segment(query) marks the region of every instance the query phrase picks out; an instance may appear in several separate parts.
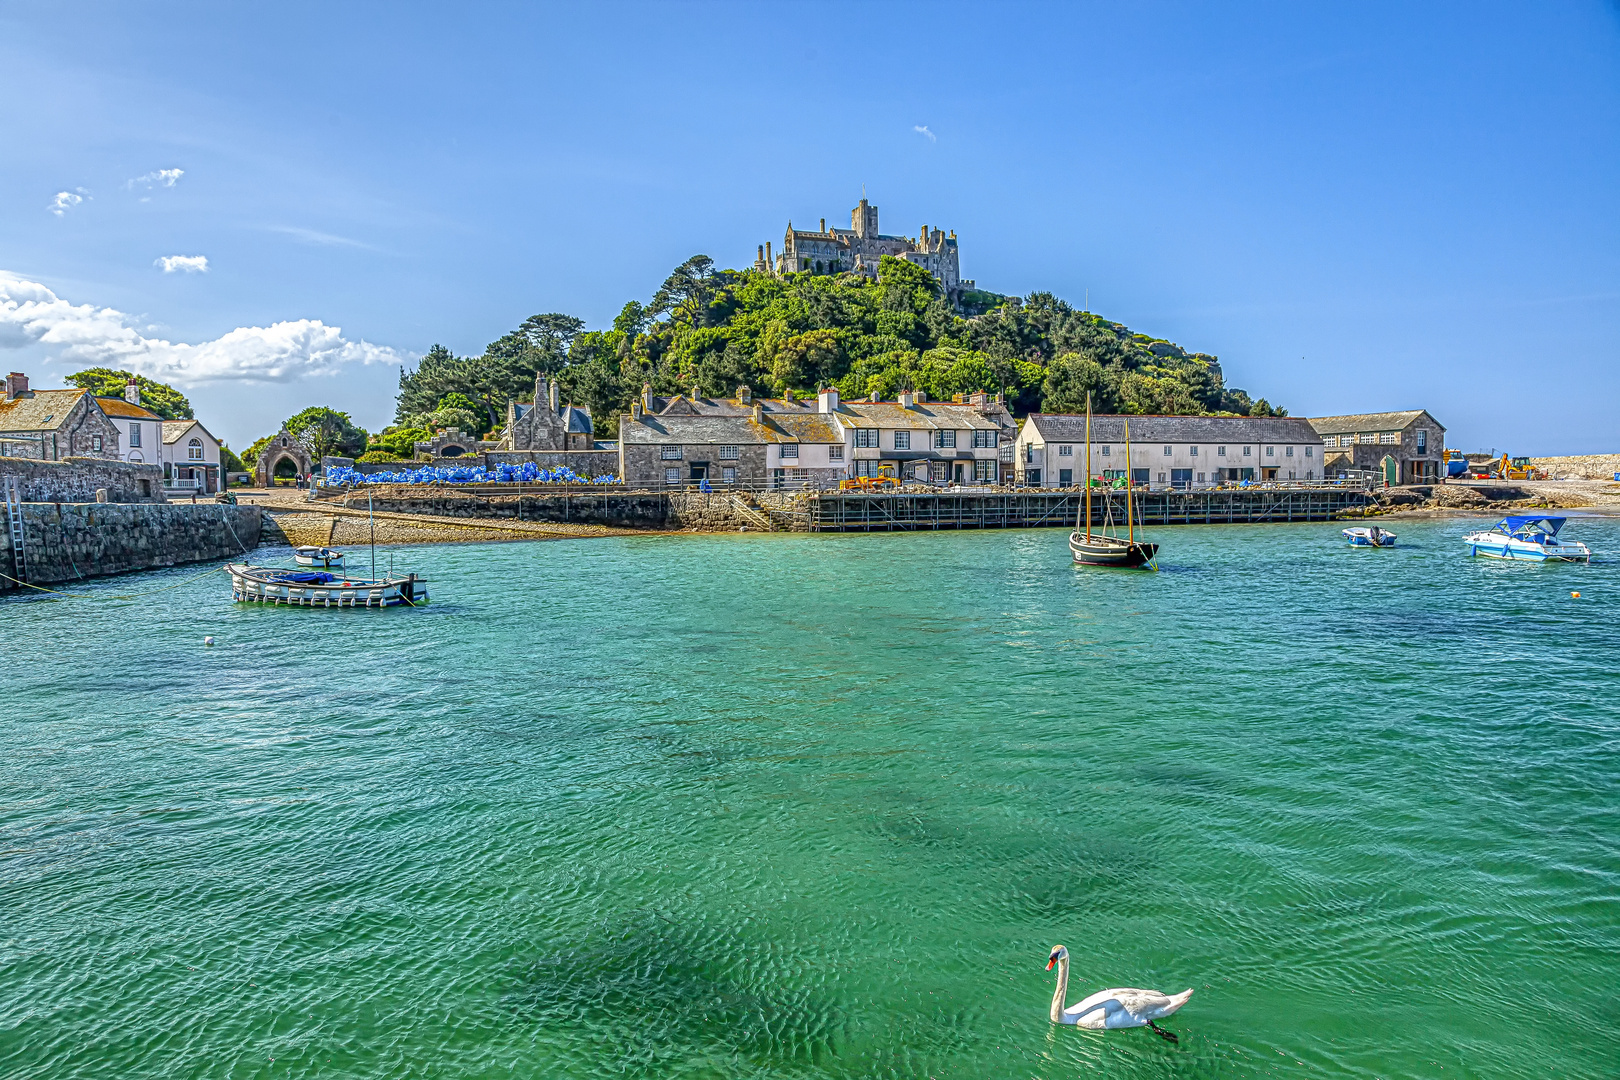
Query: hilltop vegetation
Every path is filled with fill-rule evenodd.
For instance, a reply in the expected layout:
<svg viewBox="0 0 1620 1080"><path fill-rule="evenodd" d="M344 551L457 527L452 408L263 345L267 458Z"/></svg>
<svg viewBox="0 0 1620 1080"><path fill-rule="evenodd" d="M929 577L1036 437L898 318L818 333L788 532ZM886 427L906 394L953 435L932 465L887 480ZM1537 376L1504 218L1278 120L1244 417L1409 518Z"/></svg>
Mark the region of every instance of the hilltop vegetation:
<svg viewBox="0 0 1620 1080"><path fill-rule="evenodd" d="M475 357L459 357L436 344L413 373L401 373L396 424L403 429L436 426L435 418L481 419L487 432L503 423L507 400L529 400L537 373L559 379L565 399L589 408L598 421L624 411L646 382L660 395L691 391L728 397L740 382L772 394L836 385L846 400L877 394L888 400L909 387L937 400L978 389L1004 393L1016 413L1081 411L1089 390L1098 413L1285 415L1284 411L1225 385L1218 361L1075 308L1047 292L1009 299L970 319L951 309L930 273L900 259L883 257L877 280L851 274L774 276L753 271L716 270L707 256L695 256L674 270L648 303L627 302L610 330L588 331L576 317L560 314L535 315Z"/></svg>
<svg viewBox="0 0 1620 1080"><path fill-rule="evenodd" d="M140 391L142 406L164 419L193 419L194 415L191 404L184 394L173 387L128 371L97 367L68 375L64 380L67 384L103 397L124 398L127 380L134 376Z"/></svg>

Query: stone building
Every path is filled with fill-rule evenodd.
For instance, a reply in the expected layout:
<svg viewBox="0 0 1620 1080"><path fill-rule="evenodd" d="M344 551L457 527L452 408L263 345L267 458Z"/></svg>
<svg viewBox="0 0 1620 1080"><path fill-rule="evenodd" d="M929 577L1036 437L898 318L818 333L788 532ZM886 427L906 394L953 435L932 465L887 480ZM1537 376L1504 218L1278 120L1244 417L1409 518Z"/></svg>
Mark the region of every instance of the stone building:
<svg viewBox="0 0 1620 1080"><path fill-rule="evenodd" d="M1091 473L1108 481L1124 477L1128 468L1132 483L1157 488L1192 489L1245 481L1318 481L1324 478L1323 444L1309 421L1293 418L1186 416L1092 416L1091 441ZM1041 487L1066 487L1083 483L1086 458L1086 419L1084 414L1033 414L1026 418L1018 436L1015 455L1020 483ZM1125 422L1130 428L1130 462L1125 461Z"/></svg>
<svg viewBox="0 0 1620 1080"><path fill-rule="evenodd" d="M875 276L882 256L891 255L925 268L937 278L947 299L955 304L963 291L975 288L975 282L960 278L957 235L923 224L917 237L880 234L877 209L863 197L851 213L851 228L828 228L824 217L816 231L796 230L789 221L780 253L772 254L769 242L759 247L754 269L779 274L793 272L828 273L852 272Z"/></svg>
<svg viewBox="0 0 1620 1080"><path fill-rule="evenodd" d="M120 459L120 431L100 408L94 395L82 389L31 390L26 374L12 372L6 377L4 399L0 403L0 456L55 461L73 457L85 457L116 461Z"/></svg>
<svg viewBox="0 0 1620 1080"><path fill-rule="evenodd" d="M314 463L310 449L284 427L262 449L254 467L255 484L260 487L271 487L278 475L284 478L309 475L314 472Z"/></svg>
<svg viewBox="0 0 1620 1080"><path fill-rule="evenodd" d="M592 450L594 446L594 429L589 410L569 404L560 404L560 388L557 382L537 375L533 403L508 402L506 424L496 449L504 451L543 451Z"/></svg>
<svg viewBox="0 0 1620 1080"><path fill-rule="evenodd" d="M1329 476L1335 476L1352 469L1379 473L1391 484L1415 484L1434 483L1444 476L1444 427L1423 409L1406 411L1313 418L1309 422L1323 439Z"/></svg>

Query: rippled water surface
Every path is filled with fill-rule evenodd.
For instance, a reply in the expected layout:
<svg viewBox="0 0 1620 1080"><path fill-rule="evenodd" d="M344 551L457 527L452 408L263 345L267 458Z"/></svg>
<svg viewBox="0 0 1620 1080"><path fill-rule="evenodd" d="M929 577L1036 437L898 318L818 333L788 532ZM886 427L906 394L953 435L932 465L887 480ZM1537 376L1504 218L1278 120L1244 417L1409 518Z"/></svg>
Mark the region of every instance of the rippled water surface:
<svg viewBox="0 0 1620 1080"><path fill-rule="evenodd" d="M431 575L435 601L423 611L329 612L233 607L220 574L143 601L0 601L0 1074L9 1077L1151 1077L1230 1076L1615 1077L1620 1061L1620 520L1580 519L1569 530L1611 558L1584 568L1467 560L1457 540L1474 522L1402 522L1394 551L1348 550L1332 525L1161 529L1162 573L1075 570L1058 531L862 536L682 536L396 550L394 559ZM1171 1045L1145 1029L1101 1034L1051 1027L1046 952L1060 941L1075 955L1070 1002L1101 986L1197 987ZM102 596L181 583L195 567L89 586Z"/></svg>

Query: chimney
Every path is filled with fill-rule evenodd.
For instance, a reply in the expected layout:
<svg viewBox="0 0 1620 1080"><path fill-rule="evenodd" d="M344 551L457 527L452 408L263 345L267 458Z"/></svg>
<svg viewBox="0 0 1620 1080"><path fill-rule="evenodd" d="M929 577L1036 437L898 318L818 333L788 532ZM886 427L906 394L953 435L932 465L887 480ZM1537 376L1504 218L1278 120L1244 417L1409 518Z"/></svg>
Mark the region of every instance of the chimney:
<svg viewBox="0 0 1620 1080"><path fill-rule="evenodd" d="M549 392L548 397L550 410L554 414L558 413L559 409L559 384L555 379L549 382Z"/></svg>
<svg viewBox="0 0 1620 1080"><path fill-rule="evenodd" d="M9 401L29 395L28 377L24 374L17 372L11 372L6 379L5 400Z"/></svg>
<svg viewBox="0 0 1620 1080"><path fill-rule="evenodd" d="M642 415L642 405L640 401L633 401L631 408L631 420L640 422Z"/></svg>
<svg viewBox="0 0 1620 1080"><path fill-rule="evenodd" d="M746 384L739 384L736 390L736 396L740 404L748 406L751 402L751 388Z"/></svg>
<svg viewBox="0 0 1620 1080"><path fill-rule="evenodd" d="M876 391L872 391L869 397L869 401L872 403L878 403L881 399L879 393Z"/></svg>
<svg viewBox="0 0 1620 1080"><path fill-rule="evenodd" d="M139 406L141 403L141 396L138 381L132 374L127 381L124 391L124 399L130 403Z"/></svg>
<svg viewBox="0 0 1620 1080"><path fill-rule="evenodd" d="M925 392L917 391L914 396L916 403L926 403L928 399Z"/></svg>
<svg viewBox="0 0 1620 1080"><path fill-rule="evenodd" d="M644 383L642 390L642 405L643 411L649 414L653 412L650 383Z"/></svg>
<svg viewBox="0 0 1620 1080"><path fill-rule="evenodd" d="M919 239L920 247L925 251L929 250L929 228L926 223L921 227L921 231Z"/></svg>
<svg viewBox="0 0 1620 1080"><path fill-rule="evenodd" d="M764 420L764 414L763 405L757 403L753 405L753 411L752 416L755 423L763 424Z"/></svg>
<svg viewBox="0 0 1620 1080"><path fill-rule="evenodd" d="M898 404L903 409L909 409L913 407L915 402L915 395L911 390L900 391L898 398Z"/></svg>
<svg viewBox="0 0 1620 1080"><path fill-rule="evenodd" d="M765 245L765 256L768 271L774 272L774 259L772 253L772 243L768 240Z"/></svg>
<svg viewBox="0 0 1620 1080"><path fill-rule="evenodd" d="M826 225L826 220L824 217L820 219L820 232L824 234L827 232Z"/></svg>
<svg viewBox="0 0 1620 1080"><path fill-rule="evenodd" d="M837 412L839 408L839 392L836 387L829 387L819 392L818 411L823 414L829 414Z"/></svg>
<svg viewBox="0 0 1620 1080"><path fill-rule="evenodd" d="M537 373L535 381L535 387L533 399L533 406L538 409L547 399L546 381L542 375Z"/></svg>

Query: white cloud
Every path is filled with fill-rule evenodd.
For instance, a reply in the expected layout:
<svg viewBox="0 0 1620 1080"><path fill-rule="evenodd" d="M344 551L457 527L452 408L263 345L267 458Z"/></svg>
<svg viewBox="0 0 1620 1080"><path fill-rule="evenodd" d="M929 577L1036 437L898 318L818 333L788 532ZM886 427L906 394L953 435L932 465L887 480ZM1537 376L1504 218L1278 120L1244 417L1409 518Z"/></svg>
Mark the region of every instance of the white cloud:
<svg viewBox="0 0 1620 1080"><path fill-rule="evenodd" d="M300 226L277 226L267 226L269 231L278 233L292 237L304 243L319 246L344 246L372 250L376 250L373 246L361 241Z"/></svg>
<svg viewBox="0 0 1620 1080"><path fill-rule="evenodd" d="M154 261L154 265L160 266L165 274L178 272L195 273L206 273L209 269L207 257L202 255L192 256L175 255L161 257Z"/></svg>
<svg viewBox="0 0 1620 1080"><path fill-rule="evenodd" d="M286 382L305 377L336 374L350 364L399 363L406 358L392 349L343 338L341 329L310 319L281 322L268 327L240 327L214 340L192 345L148 337L132 325L131 317L114 309L71 304L43 285L0 271L0 350L40 345L53 350L52 361L127 368L162 381L188 386L223 380Z"/></svg>
<svg viewBox="0 0 1620 1080"><path fill-rule="evenodd" d="M937 137L926 125L914 125L913 131L923 135L932 142L937 142Z"/></svg>
<svg viewBox="0 0 1620 1080"><path fill-rule="evenodd" d="M126 184L126 188L133 189L138 185L148 188L159 186L170 188L174 187L179 179L184 175L184 170L177 168L156 170L130 180Z"/></svg>
<svg viewBox="0 0 1620 1080"><path fill-rule="evenodd" d="M69 210L84 202L89 193L86 189L80 187L77 192L61 191L56 194L47 209L56 216L61 217Z"/></svg>

